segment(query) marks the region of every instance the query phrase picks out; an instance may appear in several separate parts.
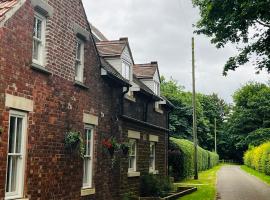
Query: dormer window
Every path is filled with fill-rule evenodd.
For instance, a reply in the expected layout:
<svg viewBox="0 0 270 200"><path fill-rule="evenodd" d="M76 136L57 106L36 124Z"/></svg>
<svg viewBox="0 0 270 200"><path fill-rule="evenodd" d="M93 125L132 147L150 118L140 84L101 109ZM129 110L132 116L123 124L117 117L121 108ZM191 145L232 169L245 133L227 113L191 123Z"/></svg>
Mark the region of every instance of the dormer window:
<svg viewBox="0 0 270 200"><path fill-rule="evenodd" d="M154 88L153 92L158 96L160 96L160 83L156 81L154 81L154 85L153 90Z"/></svg>
<svg viewBox="0 0 270 200"><path fill-rule="evenodd" d="M125 79L130 80L130 70L131 72L130 68L130 64L129 64L125 62L123 62L122 65L122 75Z"/></svg>

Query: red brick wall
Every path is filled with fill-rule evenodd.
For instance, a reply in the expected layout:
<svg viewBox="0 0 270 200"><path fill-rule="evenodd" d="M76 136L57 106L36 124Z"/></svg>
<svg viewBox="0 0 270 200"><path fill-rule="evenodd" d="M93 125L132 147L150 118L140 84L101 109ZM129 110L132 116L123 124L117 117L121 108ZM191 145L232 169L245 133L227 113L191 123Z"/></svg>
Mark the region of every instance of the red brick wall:
<svg viewBox="0 0 270 200"><path fill-rule="evenodd" d="M140 123L135 123L127 120L123 120L122 129L123 134L126 139L129 130L140 132L140 138L137 142L137 171L141 173L141 175L146 174L144 173L149 173L149 168L150 146L149 135L155 135L159 137L159 142L156 143L156 170L158 170L160 175L166 175L167 173L165 160L166 152L166 131L158 129L148 126L146 126ZM122 195L126 193L132 193L138 195L140 186L140 177L133 177L127 178L128 170L128 158L123 158L121 161L121 193Z"/></svg>
<svg viewBox="0 0 270 200"><path fill-rule="evenodd" d="M0 137L0 199L4 198L8 134L9 109L4 107L5 93L34 100L34 111L28 114L27 160L26 164L25 197L35 200L62 199L81 199L80 194L82 183L82 160L77 156L72 154L64 148L64 134L71 129L83 131L83 111L99 116L99 126L95 128L95 140L94 183L97 194L83 199L118 199L113 197L117 195L117 185L113 186L113 170L108 155L102 152L101 143L103 133L110 135L117 126L112 122L116 117L121 89L112 88L101 78L99 64L94 46L91 41L87 43L85 55L85 85L90 88L87 90L74 86L75 42L76 37L73 31L72 23L75 22L88 29L88 23L80 0L68 1L55 1L49 0L49 4L54 7L54 16L47 21L47 63L46 68L52 72L51 76L45 75L30 68L32 54L33 10L29 0L27 0L26 4L16 13L0 31L0 113L1 117L0 126L4 126L4 132ZM104 112L104 118L99 114Z"/></svg>

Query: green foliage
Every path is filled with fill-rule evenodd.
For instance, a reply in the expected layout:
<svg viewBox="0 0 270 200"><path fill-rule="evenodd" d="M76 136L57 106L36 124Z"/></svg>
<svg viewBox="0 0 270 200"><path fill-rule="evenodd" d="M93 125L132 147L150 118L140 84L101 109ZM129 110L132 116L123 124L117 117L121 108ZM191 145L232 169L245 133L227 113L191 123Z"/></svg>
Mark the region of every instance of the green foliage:
<svg viewBox="0 0 270 200"><path fill-rule="evenodd" d="M252 148L245 152L244 157L244 164L260 172L270 175L270 142L266 142L268 143L261 144L260 146L253 148Z"/></svg>
<svg viewBox="0 0 270 200"><path fill-rule="evenodd" d="M197 22L196 26L198 34L203 34L212 38L211 42L217 46L217 48L223 47L230 42L237 45L240 53L235 57L231 57L227 62L224 68L224 75L226 75L229 70L234 70L238 67L250 61L253 54L257 54L257 57L254 63L258 70L267 69L270 73L270 47L269 43L270 39L270 13L269 15L270 5L269 0L264 1L260 0L251 1L245 0L216 1L202 0L193 0L193 5L199 7L201 19Z"/></svg>
<svg viewBox="0 0 270 200"><path fill-rule="evenodd" d="M80 133L81 132L71 131L67 133L65 137L65 147L68 149L78 151L78 152L80 155L82 159L84 156L85 149L84 147L83 138L82 138Z"/></svg>
<svg viewBox="0 0 270 200"><path fill-rule="evenodd" d="M224 130L225 130L228 137L229 143L231 147L228 147L230 156L236 160L241 161L243 156L243 152L245 152L250 144L252 145L256 145L261 143L261 141L266 141L269 137L267 133L270 126L269 120L270 118L270 87L262 83L258 83L250 82L235 92L233 96L235 105L232 110L227 122L224 126Z"/></svg>
<svg viewBox="0 0 270 200"><path fill-rule="evenodd" d="M262 129L258 129L248 134L247 138L246 136L245 143L248 144L250 145L248 146L258 146L268 141L270 141L270 128L260 128Z"/></svg>
<svg viewBox="0 0 270 200"><path fill-rule="evenodd" d="M178 84L175 80L170 80L166 81L164 77L162 79L161 88L162 94L176 106L176 108L170 115L170 129L172 136L185 139L192 140L192 118L193 114L192 107L192 93L185 91L183 87ZM196 103L197 107L197 111L198 137L199 145L204 148L210 150L214 150L214 121L216 117L217 123L218 137L222 136L220 130L221 132L222 125L224 118L229 111L229 106L221 99L215 94L209 95L197 94Z"/></svg>
<svg viewBox="0 0 270 200"><path fill-rule="evenodd" d="M157 175L150 174L146 174L142 176L140 180L141 181L140 188L140 193L142 197L162 197L166 196L172 191L173 187L173 185L169 177L165 177Z"/></svg>
<svg viewBox="0 0 270 200"><path fill-rule="evenodd" d="M193 143L187 140L181 139L171 138L170 141L169 163L169 165L171 169L172 176L177 180L188 178L193 176L194 174L194 148ZM216 154L203 149L200 147L198 147L198 169L199 171L203 171L208 169L218 164L219 160L219 156Z"/></svg>

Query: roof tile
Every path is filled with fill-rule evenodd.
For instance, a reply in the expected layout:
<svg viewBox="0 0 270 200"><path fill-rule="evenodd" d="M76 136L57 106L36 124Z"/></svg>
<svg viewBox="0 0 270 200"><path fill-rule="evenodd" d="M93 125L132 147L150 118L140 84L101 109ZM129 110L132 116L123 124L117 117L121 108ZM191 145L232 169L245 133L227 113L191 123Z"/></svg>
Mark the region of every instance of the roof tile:
<svg viewBox="0 0 270 200"><path fill-rule="evenodd" d="M120 56L122 53L127 44L127 41L125 40L114 40L112 41L101 41L96 43L99 53L102 57L107 57Z"/></svg>
<svg viewBox="0 0 270 200"><path fill-rule="evenodd" d="M135 74L139 79L142 78L153 78L156 71L158 67L158 66L157 62L150 62L152 63L140 64L135 64L133 68L133 70Z"/></svg>
<svg viewBox="0 0 270 200"><path fill-rule="evenodd" d="M0 21L1 21L5 18L5 14L11 9L14 8L12 7L20 1L18 0L0 0Z"/></svg>

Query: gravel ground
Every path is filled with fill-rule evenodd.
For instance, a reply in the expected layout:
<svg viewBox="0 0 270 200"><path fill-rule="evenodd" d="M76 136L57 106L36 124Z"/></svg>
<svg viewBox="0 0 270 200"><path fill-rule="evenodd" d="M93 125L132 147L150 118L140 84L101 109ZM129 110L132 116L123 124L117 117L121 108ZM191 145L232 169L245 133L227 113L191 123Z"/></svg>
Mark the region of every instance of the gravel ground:
<svg viewBox="0 0 270 200"><path fill-rule="evenodd" d="M225 166L221 168L222 169L218 172L217 189L218 193L217 196L217 200L270 200L270 186L261 181L255 177L250 175L245 172L241 170L239 166Z"/></svg>

